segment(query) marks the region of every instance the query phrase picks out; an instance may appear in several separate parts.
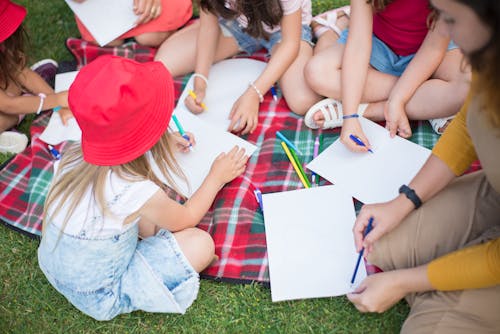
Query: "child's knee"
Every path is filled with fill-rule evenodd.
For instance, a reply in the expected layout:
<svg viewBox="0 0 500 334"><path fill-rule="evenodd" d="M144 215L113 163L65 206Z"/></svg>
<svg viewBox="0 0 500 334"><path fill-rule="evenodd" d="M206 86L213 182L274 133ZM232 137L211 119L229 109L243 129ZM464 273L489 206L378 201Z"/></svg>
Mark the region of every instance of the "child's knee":
<svg viewBox="0 0 500 334"><path fill-rule="evenodd" d="M176 237L183 252L193 267L198 272L200 272L206 268L213 260L215 252L215 247L214 242L209 233L197 228L190 228L177 233L176 232Z"/></svg>

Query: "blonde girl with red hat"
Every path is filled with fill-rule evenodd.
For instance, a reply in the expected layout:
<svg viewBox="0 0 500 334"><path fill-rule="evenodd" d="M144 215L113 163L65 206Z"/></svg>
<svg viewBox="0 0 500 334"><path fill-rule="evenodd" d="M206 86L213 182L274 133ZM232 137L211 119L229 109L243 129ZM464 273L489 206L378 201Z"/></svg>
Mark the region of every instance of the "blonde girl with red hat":
<svg viewBox="0 0 500 334"><path fill-rule="evenodd" d="M24 48L26 36L22 23L26 15L26 9L8 0L0 0L0 134L0 152L10 152L17 153L23 150L27 142L27 137L16 132L5 131L17 125L24 114L37 113L59 106L63 107L60 111L64 121L72 115L67 106L67 93L63 92L55 94L53 89L46 83L42 77L26 66L26 57Z"/></svg>
<svg viewBox="0 0 500 334"><path fill-rule="evenodd" d="M290 109L297 114L303 115L309 106L320 100L320 96L311 90L304 80L303 71L305 65L312 55L312 33L309 25L312 17L311 0L201 0L200 5L200 20L176 33L162 44L155 58L164 63L174 76L185 74L194 71L194 91L196 98L190 96L185 99L186 107L194 113L203 112L202 104L209 81L208 75L210 67L213 63L233 56L241 52L251 54L263 48L269 52L270 58L264 70L254 82L248 83L248 87L234 104L230 113L231 120L228 130L244 134L253 132L258 124L259 105L263 102L264 96L277 81Z"/></svg>
<svg viewBox="0 0 500 334"><path fill-rule="evenodd" d="M177 133L169 133L168 126L174 107L174 90L172 76L160 62L138 63L132 60L114 56L102 56L83 68L77 76L69 91L69 105L82 131L81 141L64 154L46 200L42 238L38 251L39 264L50 283L78 309L97 320L108 320L120 314L135 311L184 313L197 296L199 285L199 273L214 260L214 244L209 234L195 227L208 210L221 187L244 172L248 157L237 147L217 157L201 187L183 205L169 198L165 192L166 185L160 180L167 180L170 185L175 185L171 175L182 173L173 156L172 149L188 150L190 144L195 144L193 134L189 143ZM151 172L153 165L159 166L161 176Z"/></svg>

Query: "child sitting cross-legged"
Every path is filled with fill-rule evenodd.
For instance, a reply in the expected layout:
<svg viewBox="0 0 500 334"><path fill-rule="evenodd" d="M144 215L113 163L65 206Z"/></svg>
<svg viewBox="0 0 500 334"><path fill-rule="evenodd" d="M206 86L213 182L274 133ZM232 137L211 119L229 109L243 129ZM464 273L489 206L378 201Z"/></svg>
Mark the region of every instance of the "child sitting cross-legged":
<svg viewBox="0 0 500 334"><path fill-rule="evenodd" d="M208 210L221 187L245 171L247 159L243 149L235 147L228 153L221 153L215 160L203 184L183 205L168 197L164 189L168 186L159 179L166 179L170 186L175 185L171 175L183 175L172 154L174 148L189 154L189 146L195 144L193 135L189 134L189 141L167 129L174 108L174 90L172 76L160 62L141 63L114 56L102 56L83 68L77 76L69 91L69 105L82 131L81 144L77 143L64 153L46 200L42 239L38 251L39 265L50 283L78 309L97 320L109 320L120 314L135 311L184 313L197 296L199 285L199 273L214 260L214 244L209 234L195 227ZM159 167L161 176L151 172L153 163Z"/></svg>

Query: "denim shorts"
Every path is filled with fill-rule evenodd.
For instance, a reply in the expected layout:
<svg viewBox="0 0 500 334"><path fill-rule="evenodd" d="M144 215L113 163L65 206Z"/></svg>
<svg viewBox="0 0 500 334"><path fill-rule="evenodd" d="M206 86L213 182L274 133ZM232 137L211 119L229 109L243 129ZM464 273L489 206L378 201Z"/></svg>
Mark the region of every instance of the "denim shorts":
<svg viewBox="0 0 500 334"><path fill-rule="evenodd" d="M413 58L415 54L411 54L406 56L400 56L396 54L382 41L374 35L372 35L372 49L370 59L370 64L376 69L381 72L397 76L401 76L410 62ZM342 33L338 40L339 43L346 45L348 33L348 29L342 30ZM447 49L447 51L458 48L458 46L451 40Z"/></svg>
<svg viewBox="0 0 500 334"><path fill-rule="evenodd" d="M40 267L47 278L57 291L64 295L73 305L84 313L98 320L108 320L120 314L140 310L152 312L184 313L196 298L199 287L199 276L182 253L172 233L162 229L154 236L138 242L138 228L137 224L124 232L113 236L100 239L88 239L63 233L53 224L47 224L38 251L38 259Z"/></svg>
<svg viewBox="0 0 500 334"><path fill-rule="evenodd" d="M244 52L249 55L254 53L262 48L266 48L269 54L274 46L276 44L280 42L282 38L281 30L280 30L269 35L269 40L262 38L255 38L243 31L244 27L241 26L237 20L227 20L219 17L219 24L224 35L224 36L228 37L232 36L236 41L239 47L239 50ZM312 46L315 46L312 42L312 31L309 25L302 25L301 36L301 40L305 41Z"/></svg>

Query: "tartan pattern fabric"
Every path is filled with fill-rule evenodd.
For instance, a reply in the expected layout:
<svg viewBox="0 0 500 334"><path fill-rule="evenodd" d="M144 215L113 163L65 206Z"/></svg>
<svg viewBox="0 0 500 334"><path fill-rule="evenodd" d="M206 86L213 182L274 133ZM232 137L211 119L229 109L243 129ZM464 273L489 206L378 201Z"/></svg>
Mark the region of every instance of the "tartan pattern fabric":
<svg viewBox="0 0 500 334"><path fill-rule="evenodd" d="M250 159L244 174L225 186L218 194L210 210L199 224L200 228L209 232L214 239L219 260L204 271L201 276L236 282L246 282L255 281L269 283L269 276L263 215L254 196L253 190L257 187L264 193L286 191L304 188L283 151L275 134L279 130L303 152L297 155L304 165L312 159L315 136L323 132L325 148L338 138L340 129L312 130L305 126L303 118L292 113L278 90L279 100L274 102L270 93L266 93L264 101L260 107L258 128L251 134L242 137L259 147ZM39 136L47 124L50 113L44 113L34 121L31 130L32 143L30 147L6 164L0 174L0 215L4 222L15 229L35 237L41 236L41 224L44 200L52 177L52 158L45 144L39 140ZM414 134L410 140L431 149L438 137L426 122L411 122ZM176 98L178 98L190 76L175 79ZM262 52L252 55L254 59L265 60L266 55ZM378 268L368 265L366 270L370 273L377 272ZM68 143L63 143L56 148L63 151ZM330 184L325 180L321 179L320 185ZM311 172L306 170L307 176L311 177ZM360 203L355 205L359 209Z"/></svg>

